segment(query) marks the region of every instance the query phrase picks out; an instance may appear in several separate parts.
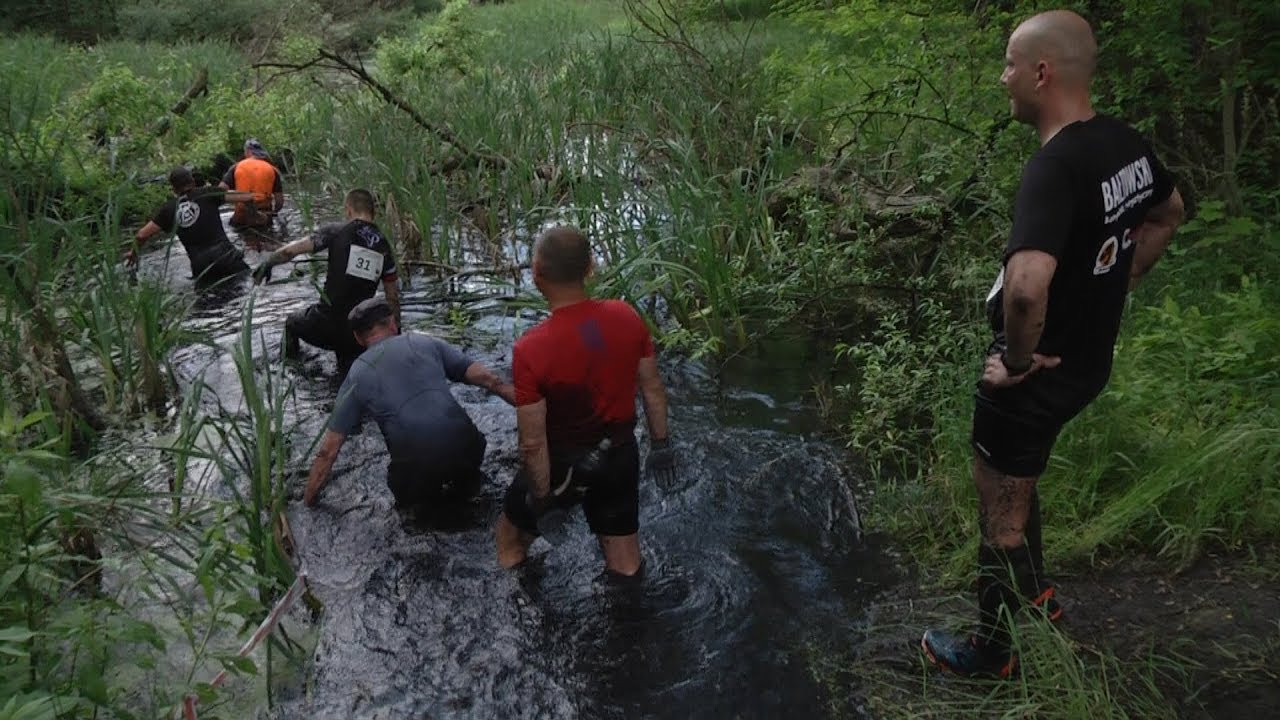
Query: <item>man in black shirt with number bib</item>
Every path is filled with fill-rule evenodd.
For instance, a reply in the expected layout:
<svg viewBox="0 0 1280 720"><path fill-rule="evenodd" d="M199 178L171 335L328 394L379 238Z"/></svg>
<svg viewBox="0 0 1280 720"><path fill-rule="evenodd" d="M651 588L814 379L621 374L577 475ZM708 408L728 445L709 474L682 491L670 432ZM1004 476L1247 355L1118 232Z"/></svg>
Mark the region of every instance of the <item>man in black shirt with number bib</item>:
<svg viewBox="0 0 1280 720"><path fill-rule="evenodd" d="M362 350L348 326L348 313L359 303L374 296L379 282L383 285L387 301L398 320L399 314L399 297L396 268L389 241L374 223L375 205L372 194L361 188L347 193L344 206L348 224L338 227L327 225L310 237L296 241L278 250L254 270L254 277L259 282L269 277L272 267L305 253L328 251L327 277L320 302L290 316L286 322L284 343L286 355L297 355L299 339L320 348L334 351L337 357L339 373L343 375Z"/></svg>
<svg viewBox="0 0 1280 720"><path fill-rule="evenodd" d="M977 389L971 441L975 452L973 471L979 497L980 542L978 585L980 627L971 635L929 629L922 638L922 648L932 662L958 674L1006 677L1017 667L1008 623L1024 603L1040 608L1051 620L1062 615L1052 587L1044 581L1037 479L1044 471L1059 430L1102 391L1110 375L1113 351L1127 290L1156 263L1183 216L1183 204L1170 176L1144 139L1121 121L1094 114L1088 92L1098 50L1089 24L1074 12L1056 11L1038 14L1021 24L1009 39L1002 81L1009 93L1013 118L1036 127L1042 145L1023 171L1002 270L987 300L995 336Z"/></svg>
<svg viewBox="0 0 1280 720"><path fill-rule="evenodd" d="M164 203L149 222L137 231L133 248L125 255L125 262L132 267L137 261L137 250L150 238L162 232L176 232L188 256L193 277L201 284L213 283L249 270L241 253L227 238L219 213L220 207L224 202L242 200L248 197L245 193L230 192L216 188L198 186L191 171L184 167L178 167L169 173L169 180L174 196Z"/></svg>

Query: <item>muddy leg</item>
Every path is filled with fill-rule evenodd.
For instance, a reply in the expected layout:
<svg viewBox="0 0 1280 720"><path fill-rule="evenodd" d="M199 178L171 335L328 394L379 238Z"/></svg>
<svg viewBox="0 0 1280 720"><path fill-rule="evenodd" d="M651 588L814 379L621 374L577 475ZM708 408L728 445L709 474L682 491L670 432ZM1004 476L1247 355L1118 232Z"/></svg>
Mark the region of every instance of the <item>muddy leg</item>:
<svg viewBox="0 0 1280 720"><path fill-rule="evenodd" d="M512 568L524 562L527 556L527 550L536 537L522 531L513 524L504 511L500 516L495 526L495 534L498 564L503 568Z"/></svg>
<svg viewBox="0 0 1280 720"><path fill-rule="evenodd" d="M628 577L635 575L640 569L642 561L638 539L638 533L624 536L616 536L598 535L597 537L604 556L607 570L616 574Z"/></svg>
<svg viewBox="0 0 1280 720"><path fill-rule="evenodd" d="M1034 594L1036 587L1032 558L1025 541L1025 533L1038 477L1018 477L1005 474L989 466L980 457L975 457L973 469L979 496L979 519L982 536L979 554L978 596L981 624L979 635L994 652L1008 652L1010 641L1008 622L1021 603L1021 597Z"/></svg>

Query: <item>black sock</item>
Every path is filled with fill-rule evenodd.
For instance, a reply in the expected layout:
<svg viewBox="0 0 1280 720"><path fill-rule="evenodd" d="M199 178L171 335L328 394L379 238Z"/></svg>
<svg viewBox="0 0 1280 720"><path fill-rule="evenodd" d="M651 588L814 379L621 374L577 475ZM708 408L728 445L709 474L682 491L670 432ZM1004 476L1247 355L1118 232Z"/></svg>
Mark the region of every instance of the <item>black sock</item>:
<svg viewBox="0 0 1280 720"><path fill-rule="evenodd" d="M1026 598L1033 599L1048 585L1044 570L1042 538L1041 510L1038 489L1033 489L1029 509L1028 518L1024 533L1026 545L1028 549L1034 589Z"/></svg>
<svg viewBox="0 0 1280 720"><path fill-rule="evenodd" d="M992 656L1003 657L1009 653L1011 642L1009 623L1022 604L1021 599L1033 586L1034 578L1029 551L1025 544L1006 549L995 548L983 542L979 549L978 601L980 613L980 625L978 636Z"/></svg>

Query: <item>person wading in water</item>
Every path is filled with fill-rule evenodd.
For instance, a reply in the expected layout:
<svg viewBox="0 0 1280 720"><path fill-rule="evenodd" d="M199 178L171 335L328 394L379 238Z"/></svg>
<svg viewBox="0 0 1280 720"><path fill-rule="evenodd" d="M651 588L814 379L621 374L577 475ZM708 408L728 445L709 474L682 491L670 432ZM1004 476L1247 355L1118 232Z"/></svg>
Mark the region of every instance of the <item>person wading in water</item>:
<svg viewBox="0 0 1280 720"><path fill-rule="evenodd" d="M335 409L311 470L304 497L306 505L314 505L346 438L357 431L364 420L373 419L379 426L391 455L386 479L398 506L421 507L438 515L475 496L483 478L480 468L488 442L448 389L451 381L483 387L513 405L514 389L482 363L471 359L447 342L426 335L410 332L402 334L389 305L380 297L360 302L349 314L349 324L358 343L366 348L353 365L338 393Z"/></svg>
<svg viewBox="0 0 1280 720"><path fill-rule="evenodd" d="M553 508L568 508L580 503L592 532L597 536L609 572L623 576L637 575L642 565L638 538L639 454L634 433L636 421L635 400L638 385L648 423L649 445L648 469L662 488L671 488L676 478L676 457L668 435L666 394L658 371L653 343L647 326L631 306L618 300L592 300L587 294L584 283L593 266L589 240L575 227L562 226L545 231L536 242L532 268L534 283L550 305L551 316L524 334L515 345L512 358L519 442L523 467L509 487L495 531L499 565L508 569L524 562L529 546L538 535L538 516ZM599 456L590 468L581 464L585 456Z"/></svg>
<svg viewBox="0 0 1280 720"><path fill-rule="evenodd" d="M302 254L328 251L327 272L323 295L319 302L288 317L285 325L284 354L295 358L300 352L299 341L334 352L337 358L339 374L344 375L361 350L348 325L348 314L359 303L374 296L380 282L393 315L399 318L399 293L396 267L390 243L374 223L375 204L372 194L362 189L354 189L347 194L344 207L348 223L323 227L311 236L295 241L276 251L254 270L254 280L261 282L269 278L273 267Z"/></svg>

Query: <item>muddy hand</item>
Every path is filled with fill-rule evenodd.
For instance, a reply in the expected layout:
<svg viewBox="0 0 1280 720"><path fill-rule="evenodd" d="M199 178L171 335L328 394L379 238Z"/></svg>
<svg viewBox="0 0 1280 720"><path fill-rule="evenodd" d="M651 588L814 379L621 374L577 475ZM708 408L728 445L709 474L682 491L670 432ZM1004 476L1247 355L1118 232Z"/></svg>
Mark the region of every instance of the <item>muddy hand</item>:
<svg viewBox="0 0 1280 720"><path fill-rule="evenodd" d="M133 268L138 265L138 255L136 250L130 249L124 255L122 259L126 267Z"/></svg>
<svg viewBox="0 0 1280 720"><path fill-rule="evenodd" d="M1019 383L1044 368L1052 368L1058 366L1062 359L1058 356L1049 356L1033 353L1031 365L1023 372L1015 375L1010 373L1000 354L993 354L987 357L981 379L981 383L984 388L989 390L1010 387Z"/></svg>
<svg viewBox="0 0 1280 720"><path fill-rule="evenodd" d="M258 265L253 272L253 277L255 284L261 284L266 281L270 281L272 270L272 264L265 262Z"/></svg>
<svg viewBox="0 0 1280 720"><path fill-rule="evenodd" d="M677 473L676 452L669 439L651 440L646 469L659 488L665 492L671 492L676 489Z"/></svg>

